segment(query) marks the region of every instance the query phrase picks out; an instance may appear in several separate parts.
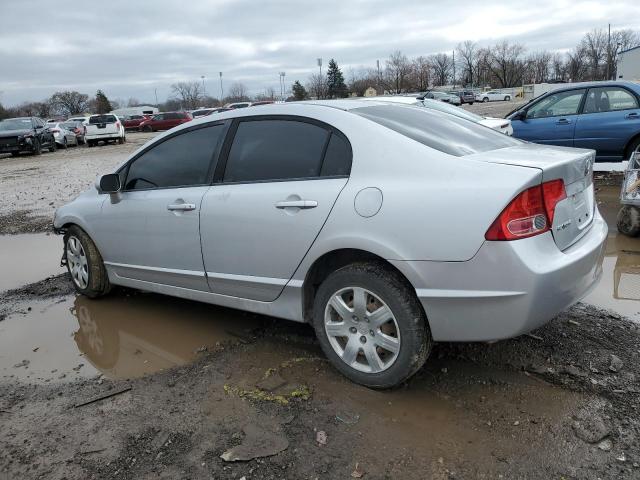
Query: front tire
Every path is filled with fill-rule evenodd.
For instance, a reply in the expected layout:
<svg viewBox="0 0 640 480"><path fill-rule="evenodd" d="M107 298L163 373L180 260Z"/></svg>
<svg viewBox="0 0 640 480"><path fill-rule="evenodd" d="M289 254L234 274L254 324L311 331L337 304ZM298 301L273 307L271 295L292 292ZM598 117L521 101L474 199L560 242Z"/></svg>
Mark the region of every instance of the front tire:
<svg viewBox="0 0 640 480"><path fill-rule="evenodd" d="M62 148L63 149L67 149L68 147L68 143L66 137L63 139Z"/></svg>
<svg viewBox="0 0 640 480"><path fill-rule="evenodd" d="M319 287L314 301L313 312L313 324L322 349L335 368L352 381L371 388L381 389L394 387L407 380L422 367L431 349L432 341L426 317L415 293L399 273L383 264L373 263L358 263L346 266L330 274Z"/></svg>
<svg viewBox="0 0 640 480"><path fill-rule="evenodd" d="M53 153L54 152L57 150L57 145L55 141L56 140L52 140L52 141L49 148L49 152Z"/></svg>
<svg viewBox="0 0 640 480"><path fill-rule="evenodd" d="M510 101L511 99L511 97L507 95L507 96L504 97L504 101Z"/></svg>
<svg viewBox="0 0 640 480"><path fill-rule="evenodd" d="M42 151L41 146L39 139L36 138L32 141L34 142L33 145L32 155L37 156L41 155Z"/></svg>
<svg viewBox="0 0 640 480"><path fill-rule="evenodd" d="M489 98L488 97L484 97L482 101L484 103L485 103L489 102Z"/></svg>
<svg viewBox="0 0 640 480"><path fill-rule="evenodd" d="M74 225L67 230L64 236L65 255L67 262L67 269L71 277L74 286L77 292L91 298L95 298L108 294L111 288L106 270L101 256L96 246L89 236L79 227Z"/></svg>

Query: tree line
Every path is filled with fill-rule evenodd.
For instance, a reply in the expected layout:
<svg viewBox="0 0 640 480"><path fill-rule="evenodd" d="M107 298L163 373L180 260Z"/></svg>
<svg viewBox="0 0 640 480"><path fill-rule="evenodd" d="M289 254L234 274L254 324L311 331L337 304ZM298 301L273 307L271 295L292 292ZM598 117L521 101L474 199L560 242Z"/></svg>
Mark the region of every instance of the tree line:
<svg viewBox="0 0 640 480"><path fill-rule="evenodd" d="M361 97L368 87L392 93L423 91L435 86L455 85L470 87L509 88L531 83L554 82L573 82L614 79L618 56L621 51L640 45L640 33L631 29L613 30L610 37L606 30L594 29L584 35L575 47L565 53L546 50L529 51L525 45L504 40L489 46L481 46L478 42L466 41L459 43L451 53L440 53L409 58L399 50L391 53L380 68L356 68L349 72L347 91ZM328 89L328 80L316 73L307 79L305 91L317 98L334 98L338 95Z"/></svg>

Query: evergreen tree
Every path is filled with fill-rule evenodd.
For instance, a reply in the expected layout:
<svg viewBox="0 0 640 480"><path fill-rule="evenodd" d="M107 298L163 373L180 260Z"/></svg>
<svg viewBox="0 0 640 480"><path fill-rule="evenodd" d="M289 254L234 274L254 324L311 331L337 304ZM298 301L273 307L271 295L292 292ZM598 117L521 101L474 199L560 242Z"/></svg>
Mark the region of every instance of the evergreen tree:
<svg viewBox="0 0 640 480"><path fill-rule="evenodd" d="M329 63L327 74L327 80L328 94L330 98L344 98L348 96L347 88L344 81L344 77L337 63L334 59L331 59Z"/></svg>
<svg viewBox="0 0 640 480"><path fill-rule="evenodd" d="M105 94L101 90L97 90L95 101L96 103L96 113L101 114L107 113L113 110L112 106L109 100Z"/></svg>
<svg viewBox="0 0 640 480"><path fill-rule="evenodd" d="M292 86L292 91L294 98L296 101L300 101L304 100L308 98L308 94L304 86L300 84L300 83L297 79Z"/></svg>

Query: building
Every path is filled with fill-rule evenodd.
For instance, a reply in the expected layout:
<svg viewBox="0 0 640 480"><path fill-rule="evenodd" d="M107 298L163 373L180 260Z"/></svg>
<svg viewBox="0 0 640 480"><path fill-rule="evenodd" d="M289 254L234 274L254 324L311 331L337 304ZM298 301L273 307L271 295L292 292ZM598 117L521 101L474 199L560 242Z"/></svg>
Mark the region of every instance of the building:
<svg viewBox="0 0 640 480"><path fill-rule="evenodd" d="M623 51L618 54L617 67L617 78L632 81L640 81L640 45Z"/></svg>
<svg viewBox="0 0 640 480"><path fill-rule="evenodd" d="M110 112L111 113L121 117L132 115L153 114L159 113L159 109L155 107L144 105L145 106L128 107L116 109Z"/></svg>

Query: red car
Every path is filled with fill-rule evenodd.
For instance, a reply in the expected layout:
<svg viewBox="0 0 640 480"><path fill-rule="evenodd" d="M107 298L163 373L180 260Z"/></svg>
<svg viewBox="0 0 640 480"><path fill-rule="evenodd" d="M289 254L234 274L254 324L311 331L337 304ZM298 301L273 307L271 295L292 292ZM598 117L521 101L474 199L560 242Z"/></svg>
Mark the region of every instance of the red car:
<svg viewBox="0 0 640 480"><path fill-rule="evenodd" d="M140 122L139 126L139 130L148 132L162 130L167 130L184 123L191 121L193 116L186 112L166 112L154 115L152 118Z"/></svg>
<svg viewBox="0 0 640 480"><path fill-rule="evenodd" d="M133 114L135 115L130 115L124 118L123 123L125 130L138 130L141 122L142 122L151 118L151 115L143 115Z"/></svg>

